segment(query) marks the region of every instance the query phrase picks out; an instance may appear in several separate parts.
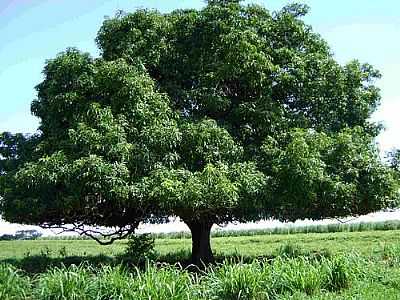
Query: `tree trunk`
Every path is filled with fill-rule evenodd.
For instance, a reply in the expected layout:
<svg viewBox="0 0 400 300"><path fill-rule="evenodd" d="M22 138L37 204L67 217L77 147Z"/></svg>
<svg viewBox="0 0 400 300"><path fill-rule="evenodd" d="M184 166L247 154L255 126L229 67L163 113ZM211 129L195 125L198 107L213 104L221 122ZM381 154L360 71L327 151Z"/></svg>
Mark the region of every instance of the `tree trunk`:
<svg viewBox="0 0 400 300"><path fill-rule="evenodd" d="M214 262L213 254L211 249L210 240L211 228L214 223L206 220L204 221L194 221L186 222L191 231L192 243L192 264L199 266L210 263Z"/></svg>

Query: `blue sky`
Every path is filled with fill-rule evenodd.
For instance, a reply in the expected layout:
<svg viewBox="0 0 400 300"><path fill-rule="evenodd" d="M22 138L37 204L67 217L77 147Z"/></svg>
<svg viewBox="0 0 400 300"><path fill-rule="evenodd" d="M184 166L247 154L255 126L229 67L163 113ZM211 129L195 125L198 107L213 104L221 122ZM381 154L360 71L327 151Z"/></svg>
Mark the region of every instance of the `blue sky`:
<svg viewBox="0 0 400 300"><path fill-rule="evenodd" d="M97 56L98 52L94 40L97 32L105 16L112 16L119 8L128 12L140 7L155 8L164 12L177 8L202 7L205 3L201 0L87 0L0 0L0 131L23 132L35 132L39 122L30 113L30 103L36 96L34 88L42 79L41 72L46 59L52 58L58 53L68 47L76 47ZM398 70L400 70L400 0L337 0L333 1L315 0L297 1L309 4L312 12L304 19L328 41L338 61L343 64L354 58L370 63L380 70L384 77L377 83L382 91L382 105L373 118L386 126L386 131L379 136L378 141L382 150L389 150L394 147L400 147L400 95ZM291 1L273 0L247 1L261 4L272 10L278 9Z"/></svg>

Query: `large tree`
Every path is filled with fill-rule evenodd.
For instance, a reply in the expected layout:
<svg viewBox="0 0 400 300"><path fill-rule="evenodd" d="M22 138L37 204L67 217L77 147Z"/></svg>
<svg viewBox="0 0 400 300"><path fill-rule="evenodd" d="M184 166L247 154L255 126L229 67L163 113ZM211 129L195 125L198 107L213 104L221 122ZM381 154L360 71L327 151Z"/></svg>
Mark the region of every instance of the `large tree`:
<svg viewBox="0 0 400 300"><path fill-rule="evenodd" d="M104 21L96 39L102 55L97 59L71 48L46 63L43 82L37 86L38 98L32 102L32 112L41 120L39 137L35 137L35 155L7 157L19 163L3 174L2 211L7 220L56 228L70 223L87 235L94 233L82 225L115 227L116 231L110 236L109 243L133 231L141 221L161 221L171 216L179 216L190 228L192 235L192 261L196 263L213 261L209 235L212 225L232 221L247 221L270 217L286 220L305 218L319 219L363 214L396 205L398 188L393 171L380 161L374 140L381 128L369 120L379 104L379 91L373 84L380 74L369 65L353 61L343 66L336 62L326 42L301 20L308 10L304 5L293 4L273 13L258 5L243 5L237 0L210 0L202 10L178 10L165 14L150 10L138 10L130 14L120 13L115 17Z"/></svg>

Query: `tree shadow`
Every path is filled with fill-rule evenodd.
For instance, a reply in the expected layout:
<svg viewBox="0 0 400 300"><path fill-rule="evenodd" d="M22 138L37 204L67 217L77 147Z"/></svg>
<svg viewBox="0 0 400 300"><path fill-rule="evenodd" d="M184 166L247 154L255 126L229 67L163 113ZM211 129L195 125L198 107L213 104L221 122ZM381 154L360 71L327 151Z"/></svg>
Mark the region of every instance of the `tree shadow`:
<svg viewBox="0 0 400 300"><path fill-rule="evenodd" d="M90 267L96 268L107 265L112 266L122 265L128 269L135 269L133 268L145 269L149 259L145 257L141 258L135 257L130 257L124 254L113 256L109 256L102 254L97 255L67 256L68 255L54 257L46 253L42 253L37 255L28 255L22 258L11 258L0 260L0 264L10 264L28 274L33 275L43 273L52 268L57 267L67 267L73 265L84 265ZM278 257L283 257L294 258L300 256L316 259L326 258L331 256L330 252L326 250L320 251L301 251L296 248L287 246L281 248L278 253L258 256L242 255L239 253L215 253L214 257L215 259L213 263L217 265L227 261L232 264L244 263L245 264L257 261L264 263L270 263ZM153 264L160 267L167 266L173 266L193 272L203 271L208 266L194 266L191 262L191 252L188 250L181 250L164 254L157 254L149 260Z"/></svg>
<svg viewBox="0 0 400 300"><path fill-rule="evenodd" d="M68 267L72 265L83 265L90 267L97 268L105 265L112 266L122 265L129 269L139 268L140 269L145 269L147 261L145 258L139 260L134 257L129 257L125 255L109 256L103 254L92 256L62 256L56 257L43 254L39 254L37 255L32 255L21 258L11 258L0 260L0 264L7 264L12 265L26 273L32 275L43 273L52 268L59 267ZM157 258L151 260L151 262L160 267L167 266L173 266L195 272L203 269L207 266L194 266L191 262L191 252L186 250L182 250L162 255L157 255ZM273 258L270 256L256 257L247 256L216 254L214 263L217 264L227 261L234 263L248 263L253 261L256 259L262 260Z"/></svg>
<svg viewBox="0 0 400 300"><path fill-rule="evenodd" d="M57 257L53 257L46 255L40 254L38 255L26 256L22 258L12 258L0 260L0 264L8 264L12 265L21 270L29 274L38 274L46 272L50 268L75 265L79 265L83 264L94 267L99 267L103 265L117 265L118 263L115 257L107 256L102 254L94 256L73 256Z"/></svg>

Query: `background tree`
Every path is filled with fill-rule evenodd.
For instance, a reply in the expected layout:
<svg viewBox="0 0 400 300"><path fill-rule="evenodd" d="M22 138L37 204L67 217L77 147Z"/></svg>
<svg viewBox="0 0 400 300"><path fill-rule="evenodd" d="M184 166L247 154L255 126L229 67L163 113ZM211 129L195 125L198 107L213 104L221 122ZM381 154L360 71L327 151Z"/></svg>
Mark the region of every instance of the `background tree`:
<svg viewBox="0 0 400 300"><path fill-rule="evenodd" d="M388 160L390 167L394 173L395 178L397 178L397 180L400 180L400 150L398 149L393 149L387 153L386 159Z"/></svg>
<svg viewBox="0 0 400 300"><path fill-rule="evenodd" d="M398 172L400 172L400 150L398 149L394 149L388 153L387 156L387 157L389 160L391 168Z"/></svg>
<svg viewBox="0 0 400 300"><path fill-rule="evenodd" d="M326 42L300 19L309 11L305 5L293 4L273 13L258 5L245 5L233 0L210 1L202 10L178 10L165 14L150 10L138 10L130 14L119 13L115 18L104 21L96 39L102 55L96 59L71 48L45 64L45 80L37 86L38 98L32 104L32 112L41 119L39 156L18 167L15 175L9 176L9 188L3 194L3 212L8 220L47 226L62 226L69 223L89 234L82 226L88 225L117 227L109 242L133 231L140 221L161 221L170 216L179 216L190 228L192 235L192 259L194 263L213 261L210 243L210 231L213 224L234 221L258 220L265 217L276 217L282 220L305 218L317 219L362 214L396 205L398 187L391 170L380 161L374 141L380 128L368 119L380 103L379 91L373 84L380 74L369 65L353 61L342 67L336 62Z"/></svg>

